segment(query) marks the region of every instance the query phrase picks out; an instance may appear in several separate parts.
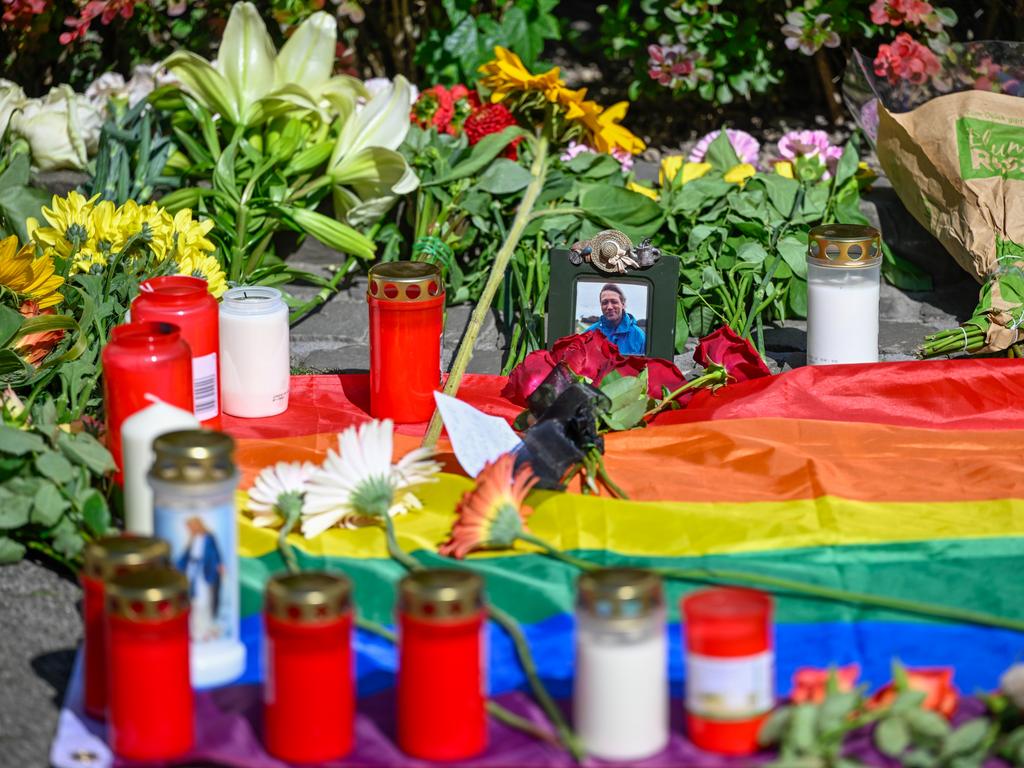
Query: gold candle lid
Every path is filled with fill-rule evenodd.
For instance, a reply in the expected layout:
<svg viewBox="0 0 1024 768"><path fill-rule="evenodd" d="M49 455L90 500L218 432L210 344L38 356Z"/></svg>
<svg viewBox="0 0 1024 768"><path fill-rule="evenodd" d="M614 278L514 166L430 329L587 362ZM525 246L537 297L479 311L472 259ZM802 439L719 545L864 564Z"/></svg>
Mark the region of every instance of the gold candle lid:
<svg viewBox="0 0 1024 768"><path fill-rule="evenodd" d="M477 614L483 605L483 579L472 571L438 568L414 572L403 578L399 585L399 611L419 619L443 621L468 618Z"/></svg>
<svg viewBox="0 0 1024 768"><path fill-rule="evenodd" d="M579 577L577 603L579 609L597 618L616 621L642 619L662 608L664 602L661 578L650 571L633 568L607 568L584 573Z"/></svg>
<svg viewBox="0 0 1024 768"><path fill-rule="evenodd" d="M235 472L232 456L234 449L234 442L230 436L224 433L210 430L186 430L168 433L157 437L153 444L155 459L148 477L162 481L191 484L221 481L233 477Z"/></svg>
<svg viewBox="0 0 1024 768"><path fill-rule="evenodd" d="M431 300L444 293L440 269L436 265L424 262L408 261L393 261L376 264L368 271L368 295L382 301L405 302L421 302Z"/></svg>
<svg viewBox="0 0 1024 768"><path fill-rule="evenodd" d="M854 268L874 266L882 257L880 234L876 228L864 225L829 224L815 227L810 230L808 238L808 259L810 263L823 266Z"/></svg>
<svg viewBox="0 0 1024 768"><path fill-rule="evenodd" d="M349 613L351 608L352 581L343 575L318 571L309 571L295 574L277 574L268 581L265 593L267 614L286 621L313 622L339 618Z"/></svg>
<svg viewBox="0 0 1024 768"><path fill-rule="evenodd" d="M154 537L129 535L125 534L101 537L88 543L85 548L83 556L83 574L94 579L105 580L125 572L153 566L168 566L170 562L170 547L166 541Z"/></svg>
<svg viewBox="0 0 1024 768"><path fill-rule="evenodd" d="M117 575L107 581L105 595L109 614L136 621L156 621L169 619L187 611L189 606L189 583L184 574L170 567L144 569Z"/></svg>

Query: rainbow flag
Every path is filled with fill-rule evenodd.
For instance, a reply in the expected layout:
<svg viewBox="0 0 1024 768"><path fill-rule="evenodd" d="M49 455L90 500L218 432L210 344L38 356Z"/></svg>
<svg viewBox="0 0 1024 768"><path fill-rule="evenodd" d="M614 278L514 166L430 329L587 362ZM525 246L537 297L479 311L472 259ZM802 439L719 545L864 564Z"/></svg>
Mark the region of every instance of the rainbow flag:
<svg viewBox="0 0 1024 768"><path fill-rule="evenodd" d="M708 567L745 571L1024 619L1024 445L1024 364L1010 359L807 368L698 395L687 409L664 414L650 428L607 436L606 466L631 500L542 492L531 495L530 530L561 549L605 565ZM785 594L775 597L778 691L785 695L797 667L859 663L863 680L876 686L888 681L894 657L911 666L953 666L957 686L966 694L995 687L999 674L1024 652L1024 634ZM473 555L468 562L486 578L487 598L522 622L544 678L557 696L569 697L573 670L574 569L528 549ZM340 429L368 418L366 376L294 377L289 412L260 422L227 419L226 429L238 439L243 490L262 467L277 460L320 460ZM343 571L353 579L360 614L393 625L395 584L405 571L388 558L382 530L332 530L311 541L290 537L303 567ZM424 509L395 520L401 546L426 565L444 565L436 547L447 538L458 499L471 486L442 440L445 474L421 493ZM246 681L258 681L262 591L268 576L285 568L276 550L276 532L257 528L240 516L243 631L250 650ZM388 642L359 633L357 666L361 696L392 687L397 656ZM524 679L507 637L493 630L489 639L489 685L493 695L523 687ZM468 376L459 396L486 412L513 419L520 409L500 397L502 377ZM678 605L682 596L700 585L671 581L667 585L672 644L670 676L676 696L681 693L683 671ZM399 428L395 453L417 446L424 425Z"/></svg>

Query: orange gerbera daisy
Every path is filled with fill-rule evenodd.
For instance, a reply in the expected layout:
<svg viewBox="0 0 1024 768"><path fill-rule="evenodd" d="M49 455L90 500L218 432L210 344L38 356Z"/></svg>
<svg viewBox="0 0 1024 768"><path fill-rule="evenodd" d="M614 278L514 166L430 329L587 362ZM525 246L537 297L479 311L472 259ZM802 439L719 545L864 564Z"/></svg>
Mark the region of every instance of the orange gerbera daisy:
<svg viewBox="0 0 1024 768"><path fill-rule="evenodd" d="M14 343L12 348L30 365L36 366L49 355L65 335L63 330L51 330L25 334ZM27 300L20 306L19 311L26 319L55 314L53 309L41 309L40 304L33 300Z"/></svg>
<svg viewBox="0 0 1024 768"><path fill-rule="evenodd" d="M519 536L527 530L525 523L532 509L524 504L525 498L538 481L528 466L522 466L515 472L515 458L510 452L485 466L477 478L477 487L463 495L456 509L458 516L453 526L449 540L439 548L440 554L462 559L471 552L483 549L503 549L511 547Z"/></svg>

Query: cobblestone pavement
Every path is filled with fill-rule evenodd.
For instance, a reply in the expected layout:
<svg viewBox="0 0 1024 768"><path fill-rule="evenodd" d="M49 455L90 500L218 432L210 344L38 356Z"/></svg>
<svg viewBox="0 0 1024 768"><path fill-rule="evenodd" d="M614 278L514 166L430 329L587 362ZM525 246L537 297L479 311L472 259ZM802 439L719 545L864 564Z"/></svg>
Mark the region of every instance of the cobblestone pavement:
<svg viewBox="0 0 1024 768"><path fill-rule="evenodd" d="M46 765L57 714L80 635L78 607L81 592L73 580L37 564L27 562L0 568L0 768L18 768ZM912 359L924 334L954 325L969 316L977 297L977 285L907 216L883 180L866 201L865 212L882 226L885 239L935 276L935 290L921 294L907 294L885 284L881 289L880 344L882 360ZM292 363L301 372L365 371L368 365L365 293L365 280L358 280L292 329ZM766 346L776 370L804 364L805 323L796 321L766 331ZM496 317L492 315L483 331L469 371L493 373L500 371L503 342ZM469 307L449 308L444 345L444 366L448 364L469 317ZM291 260L296 266L324 272L336 259L334 255L306 244ZM675 359L685 372L693 367L691 353ZM296 295L311 299L316 290L297 288Z"/></svg>

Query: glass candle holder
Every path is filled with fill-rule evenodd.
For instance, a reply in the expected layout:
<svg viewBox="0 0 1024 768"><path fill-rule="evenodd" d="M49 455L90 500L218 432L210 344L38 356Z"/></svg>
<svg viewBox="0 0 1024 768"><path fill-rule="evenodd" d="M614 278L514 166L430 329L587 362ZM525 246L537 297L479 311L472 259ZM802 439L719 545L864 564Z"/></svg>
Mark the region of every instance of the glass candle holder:
<svg viewBox="0 0 1024 768"><path fill-rule="evenodd" d="M151 568L112 577L106 587L108 654L108 740L112 750L119 758L142 761L165 761L181 757L192 748L194 740L194 700L189 678L188 598L189 586L184 574L169 568Z"/></svg>
<svg viewBox="0 0 1024 768"><path fill-rule="evenodd" d="M399 660L397 694L397 725L398 745L407 755L427 760L466 760L483 752L487 744L487 732L483 644L484 610L481 578L472 572L450 569L430 569L409 574L400 582L398 600Z"/></svg>
<svg viewBox="0 0 1024 768"><path fill-rule="evenodd" d="M79 576L83 594L84 710L93 719L103 719L106 715L106 662L107 656L105 598L105 581L116 576L140 569L169 566L169 548L166 542L150 537L126 536L107 536L89 542L84 549L82 570Z"/></svg>
<svg viewBox="0 0 1024 768"><path fill-rule="evenodd" d="M225 684L239 677L245 668L245 647L240 639L237 529L235 499L238 475L232 460L233 440L227 434L205 430L185 430L162 435L154 441L155 460L148 476L154 497L154 533L170 543L172 564L189 577L191 605L189 623L192 683L200 688Z"/></svg>
<svg viewBox="0 0 1024 768"><path fill-rule="evenodd" d="M811 365L848 363L878 362L879 286L882 254L880 234L870 226L832 224L815 227L809 233L807 289L807 363Z"/></svg>
<svg viewBox="0 0 1024 768"><path fill-rule="evenodd" d="M323 572L274 575L267 583L265 603L266 673L263 690L265 743L268 753L281 760L294 763L318 763L339 759L351 752L354 736L355 690L353 675L351 581L345 576Z"/></svg>
<svg viewBox="0 0 1024 768"><path fill-rule="evenodd" d="M288 406L290 371L289 344L289 313L280 291L273 287L235 287L224 293L220 306L220 364L223 411L229 415L246 418L268 417L284 412Z"/></svg>
<svg viewBox="0 0 1024 768"><path fill-rule="evenodd" d="M774 704L774 656L771 635L772 602L769 596L756 590L733 588L713 588L696 592L683 599L686 700L686 726L691 741L701 749L727 755L746 755L758 750L757 735Z"/></svg>
<svg viewBox="0 0 1024 768"><path fill-rule="evenodd" d="M626 568L611 568L582 574L578 581L576 620L576 662L573 704L575 725L586 754L606 760L640 760L662 751L669 741L669 695L665 612L661 579L650 572Z"/></svg>
<svg viewBox="0 0 1024 768"><path fill-rule="evenodd" d="M121 427L126 418L150 405L154 397L170 405L192 411L192 372L189 349L176 325L160 322L141 322L114 327L110 341L102 350L104 404L106 420L106 444L114 459L117 467L116 481L122 482L123 461Z"/></svg>
<svg viewBox="0 0 1024 768"><path fill-rule="evenodd" d="M369 270L367 299L369 308L370 368L370 413L375 418L389 418L398 423L413 423L429 420L435 409L434 392L439 386L445 296L440 270L434 265L421 262L396 261L377 264Z"/></svg>
<svg viewBox="0 0 1024 768"><path fill-rule="evenodd" d="M140 293L131 304L131 315L134 322L167 322L177 325L191 352L194 412L204 428L220 429L219 333L218 304L209 291L205 279L182 275L171 275L148 279L140 284Z"/></svg>

